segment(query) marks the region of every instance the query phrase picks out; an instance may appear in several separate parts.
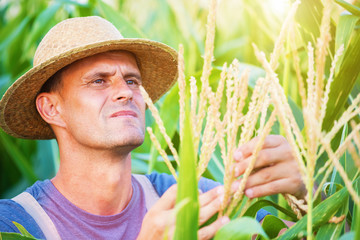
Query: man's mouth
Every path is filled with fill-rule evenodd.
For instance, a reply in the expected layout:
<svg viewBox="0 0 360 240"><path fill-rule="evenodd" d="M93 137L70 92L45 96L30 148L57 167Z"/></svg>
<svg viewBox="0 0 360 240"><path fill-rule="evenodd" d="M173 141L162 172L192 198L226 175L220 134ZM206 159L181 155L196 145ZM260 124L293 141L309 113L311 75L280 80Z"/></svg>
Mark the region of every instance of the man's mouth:
<svg viewBox="0 0 360 240"><path fill-rule="evenodd" d="M124 111L120 111L113 113L110 117L110 118L123 117L133 117L137 118L137 114L133 111L125 110Z"/></svg>

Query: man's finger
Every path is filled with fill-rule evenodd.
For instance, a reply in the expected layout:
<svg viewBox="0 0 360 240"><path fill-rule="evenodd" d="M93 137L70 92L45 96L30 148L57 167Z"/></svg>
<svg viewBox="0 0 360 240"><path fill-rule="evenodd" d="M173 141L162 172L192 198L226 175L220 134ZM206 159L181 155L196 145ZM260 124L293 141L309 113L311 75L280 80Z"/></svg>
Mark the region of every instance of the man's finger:
<svg viewBox="0 0 360 240"><path fill-rule="evenodd" d="M224 191L224 187L223 186L219 186L217 187L212 189L204 193L199 195L199 201L200 207L202 207L208 204L214 200L214 199L218 198L223 195Z"/></svg>
<svg viewBox="0 0 360 240"><path fill-rule="evenodd" d="M294 189L298 189L300 184L302 184L301 179L300 180L296 178L295 179L291 178L284 178L265 184L256 186L245 190L245 195L249 198L253 198L266 196L281 193L287 193L295 195L298 194L294 192Z"/></svg>
<svg viewBox="0 0 360 240"><path fill-rule="evenodd" d="M174 228L176 219L175 209L165 210L158 210L151 208L146 214L144 217L142 224L141 230L139 234L138 239L163 239L164 235L169 236L173 233L172 229Z"/></svg>
<svg viewBox="0 0 360 240"><path fill-rule="evenodd" d="M209 225L202 228L198 231L198 236L199 240L207 240L213 238L215 234L219 229L230 221L231 220L227 217L225 216L223 217L216 220L216 221Z"/></svg>
<svg viewBox="0 0 360 240"><path fill-rule="evenodd" d="M263 148L263 149L259 151L254 167L254 169L256 169L261 168L280 163L281 162L292 159L293 158L291 150L287 145L280 145L280 146L272 148ZM251 160L251 155L236 163L235 164L235 177L237 177L243 174L248 166Z"/></svg>
<svg viewBox="0 0 360 240"><path fill-rule="evenodd" d="M208 220L216 213L218 212L222 202L223 201L222 196L220 196L214 199L206 205L201 207L199 213L199 225L201 225L205 223Z"/></svg>
<svg viewBox="0 0 360 240"><path fill-rule="evenodd" d="M256 186L265 184L279 179L291 177L297 177L301 180L301 177L297 170L297 166L295 162L294 163L290 164L294 166L289 168L290 165L287 163L281 163L268 167L263 168L256 172L250 175L246 183L246 188L251 188Z"/></svg>
<svg viewBox="0 0 360 240"><path fill-rule="evenodd" d="M235 161L240 161L245 158L246 158L251 155L258 141L259 137L255 137L248 142L244 144L237 149L234 154L234 157ZM265 138L265 140L263 146L263 148L272 148L276 147L285 142L286 142L285 138L279 135L270 135Z"/></svg>

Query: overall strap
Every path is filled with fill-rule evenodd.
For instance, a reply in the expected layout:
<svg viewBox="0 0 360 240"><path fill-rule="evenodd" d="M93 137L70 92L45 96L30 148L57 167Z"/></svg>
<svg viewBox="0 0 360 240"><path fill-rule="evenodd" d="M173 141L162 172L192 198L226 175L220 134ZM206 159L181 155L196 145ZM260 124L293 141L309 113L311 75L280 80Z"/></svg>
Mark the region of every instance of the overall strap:
<svg viewBox="0 0 360 240"><path fill-rule="evenodd" d="M40 228L45 236L46 240L61 240L61 239L58 233L54 224L50 218L34 197L29 193L28 192L24 192L11 199L21 205L29 215L33 217L33 218Z"/></svg>
<svg viewBox="0 0 360 240"><path fill-rule="evenodd" d="M133 174L133 175L138 182L139 182L143 189L145 196L146 207L148 211L155 203L156 203L159 198L159 196L154 187L148 178L144 175Z"/></svg>

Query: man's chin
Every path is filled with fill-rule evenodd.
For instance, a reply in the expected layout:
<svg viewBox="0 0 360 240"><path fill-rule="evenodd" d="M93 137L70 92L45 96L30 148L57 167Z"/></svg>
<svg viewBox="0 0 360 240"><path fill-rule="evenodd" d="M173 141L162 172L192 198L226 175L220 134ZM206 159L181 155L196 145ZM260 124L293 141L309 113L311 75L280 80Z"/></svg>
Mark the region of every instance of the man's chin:
<svg viewBox="0 0 360 240"><path fill-rule="evenodd" d="M112 151L117 153L118 154L122 155L126 155L130 154L133 150L140 146L142 144L131 143L133 144L121 145L115 145L112 147L109 148L113 150Z"/></svg>
<svg viewBox="0 0 360 240"><path fill-rule="evenodd" d="M112 142L112 144L108 144L116 148L127 149L130 151L140 146L144 141L144 137L142 136L137 137L133 136L132 137L127 139L121 138L123 139L118 139Z"/></svg>

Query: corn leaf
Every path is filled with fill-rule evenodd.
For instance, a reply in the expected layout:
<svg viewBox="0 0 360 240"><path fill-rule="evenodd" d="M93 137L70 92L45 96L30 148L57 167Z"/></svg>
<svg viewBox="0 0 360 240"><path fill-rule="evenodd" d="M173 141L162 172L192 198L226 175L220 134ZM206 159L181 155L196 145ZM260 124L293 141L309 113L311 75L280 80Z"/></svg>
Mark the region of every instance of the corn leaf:
<svg viewBox="0 0 360 240"><path fill-rule="evenodd" d="M21 234L27 237L33 237L22 225L18 223L13 221L13 224L17 227Z"/></svg>
<svg viewBox="0 0 360 240"><path fill-rule="evenodd" d="M11 28L10 27L12 27L12 25L9 26L9 29L8 28L4 28L1 32L1 34L0 38L4 38L1 42L0 47L0 51L2 51L8 47L11 42L21 34L24 30L28 23L29 23L30 19L31 18L27 17L23 19L22 20L16 27L14 26L15 29ZM6 35L4 35L10 31L11 31L12 29L12 31L10 34ZM17 19L15 19L13 23L17 23Z"/></svg>
<svg viewBox="0 0 360 240"><path fill-rule="evenodd" d="M223 183L223 177L225 172L223 162L221 158L221 154L219 149L217 148L216 148L209 162L207 169L208 170L204 173L204 177L208 177L208 175L205 175L207 172L218 182Z"/></svg>
<svg viewBox="0 0 360 240"><path fill-rule="evenodd" d="M25 236L22 235L18 233L9 233L1 232L0 235L0 240L32 240L36 239L36 238Z"/></svg>
<svg viewBox="0 0 360 240"><path fill-rule="evenodd" d="M281 230L285 228L286 229L288 228L286 224L279 218L275 216L271 215L267 215L264 219L262 225L262 227L270 239L277 237L280 231ZM265 239L261 236L260 235L257 239L261 240Z"/></svg>
<svg viewBox="0 0 360 240"><path fill-rule="evenodd" d="M344 44L344 48L348 46L349 45L349 41L352 34L352 31L355 27L359 19L359 17L352 15L342 15L340 17L337 29L335 43L335 48L338 49L343 44ZM343 54L338 61L341 63L344 56ZM340 63L337 66L336 72L338 72L340 67Z"/></svg>
<svg viewBox="0 0 360 240"><path fill-rule="evenodd" d="M177 215L176 221L175 238L177 240L187 239L188 240L197 239L197 235L199 216L199 207L197 183L196 168L196 164L197 160L192 139L192 129L190 119L190 112L189 107L187 104L185 112L184 134L183 139L181 142L180 151L180 162L178 184L177 202L178 204L184 200L189 201L187 204L180 209Z"/></svg>
<svg viewBox="0 0 360 240"><path fill-rule="evenodd" d="M42 141L44 140L38 140L37 142L36 140L36 145L37 149L42 149L42 151L37 151L35 152L35 156L33 158L33 167L39 179L49 179L57 173L59 162L59 155L58 148L56 140Z"/></svg>
<svg viewBox="0 0 360 240"><path fill-rule="evenodd" d="M26 179L32 184L33 183L37 180L37 178L31 166L22 152L11 140L9 136L5 134L1 129L0 132L0 141L6 149L6 150L9 154L18 168Z"/></svg>
<svg viewBox="0 0 360 240"><path fill-rule="evenodd" d="M360 237L360 207L355 204L354 203L352 215L353 217L352 219L351 230L354 231L355 235L355 238L353 239L359 239ZM360 181L355 181L354 188L357 194L359 195L360 193Z"/></svg>
<svg viewBox="0 0 360 240"><path fill-rule="evenodd" d="M119 30L122 35L129 38L146 38L146 36L133 24L123 15L119 12L116 11L108 5L102 1L98 2L99 9L101 13L102 16L107 19L112 23L113 23L115 27Z"/></svg>
<svg viewBox="0 0 360 240"><path fill-rule="evenodd" d="M24 49L27 50L34 44L35 44L38 39L42 37L51 27L53 25L53 21L51 21L56 12L58 11L62 4L58 3L54 3L56 4L52 5L41 12L36 18L33 24L32 25L32 30L29 35L26 42L25 43Z"/></svg>
<svg viewBox="0 0 360 240"><path fill-rule="evenodd" d="M190 46L196 46L198 51L204 53L204 43L195 27L196 27L196 23L192 19L189 9L186 8L183 1L171 0L161 0L167 3L170 11L167 13L175 20L172 22L172 26L167 27L167 32L166 36L173 35L174 31L174 27L180 31L176 40L185 43L184 47L190 49ZM174 41L172 42L168 42L170 45L178 43Z"/></svg>
<svg viewBox="0 0 360 240"><path fill-rule="evenodd" d="M360 8L347 2L343 0L335 0L336 4L337 3L351 13L355 15L360 16Z"/></svg>
<svg viewBox="0 0 360 240"><path fill-rule="evenodd" d="M299 107L289 95L288 100L288 102L294 116L296 122L300 130L302 130L304 127L304 119L302 110Z"/></svg>
<svg viewBox="0 0 360 240"><path fill-rule="evenodd" d="M332 174L331 178L329 184L330 182L329 188L328 195L330 195L334 194L337 188L339 183L341 184L345 184L344 183L336 168L334 168ZM341 145L347 136L348 134L348 126L347 124L343 127L340 141L339 146ZM347 162L347 156L346 152L340 157L339 161L344 168L346 168Z"/></svg>
<svg viewBox="0 0 360 240"><path fill-rule="evenodd" d="M347 233L346 233L339 238L339 240L352 240L356 239L355 237L355 233L353 232L349 232Z"/></svg>
<svg viewBox="0 0 360 240"><path fill-rule="evenodd" d="M327 110L326 115L324 120L323 129L327 131L330 129L334 122L340 115L343 111L344 104L345 104L352 89L360 73L360 69L358 65L360 61L360 29L356 28L350 29L348 25L344 25L352 21L356 21L356 24L358 24L359 18L356 19L352 18L349 20L340 22L337 28L337 35L341 34L345 36L336 40L345 42L339 42L335 45L339 46L343 43L346 44L346 40L349 38L348 46L344 45L345 49L343 56L343 60L331 86L331 89L329 95L329 100L327 106ZM350 26L354 26L353 22Z"/></svg>
<svg viewBox="0 0 360 240"><path fill-rule="evenodd" d="M307 42L317 38L318 37L320 33L320 29L319 28L321 20L323 8L323 6L320 0L303 0L299 6L296 15L296 19L299 24L301 24L302 28L306 31L303 32L304 41ZM313 36L308 36L308 34L312 35Z"/></svg>
<svg viewBox="0 0 360 240"><path fill-rule="evenodd" d="M19 60L23 54L21 44L24 40L25 29L29 27L30 17L26 16L19 25L15 27L11 33L0 43L0 53L2 53L2 58L5 69L13 76L17 76L21 72L23 71L24 67L19 61Z"/></svg>
<svg viewBox="0 0 360 240"><path fill-rule="evenodd" d="M4 41L10 42L11 40L8 39L13 32L19 25L24 20L24 16L20 14L19 15L13 18L14 19L9 19L7 23L1 27L0 32L0 41L3 45Z"/></svg>
<svg viewBox="0 0 360 240"><path fill-rule="evenodd" d="M325 225L321 226L319 230L316 235L316 239L319 240L338 239L340 236L344 226L345 222L345 220L337 224L333 223L326 223ZM339 217L343 215L346 215L349 210L349 205L347 200L340 208L336 214L334 215L338 217Z"/></svg>
<svg viewBox="0 0 360 240"><path fill-rule="evenodd" d="M88 5L84 3L78 2L74 0L58 0L58 2L60 2L64 4L70 4L81 7L87 7Z"/></svg>
<svg viewBox="0 0 360 240"><path fill-rule="evenodd" d="M245 240L250 239L250 237L256 234L260 235L264 238L261 239L269 239L269 238L262 228L259 222L258 223L255 219L248 217L242 217L231 221L220 229L216 234L214 240Z"/></svg>
<svg viewBox="0 0 360 240"><path fill-rule="evenodd" d="M348 193L345 187L343 189L337 192L327 199L319 204L318 206L313 209L313 230L316 231L321 225L326 224L333 215L337 212L340 207L348 201ZM294 225L283 234L279 238L279 240L292 239L297 238L302 236L298 234L304 234L304 231L306 231L307 223L307 215L302 218Z"/></svg>
<svg viewBox="0 0 360 240"><path fill-rule="evenodd" d="M271 201L263 199L259 200L250 206L246 212L245 212L244 216L255 217L257 212L262 208L269 206L273 207L280 211L286 215L295 222L297 219L296 215L291 211L284 208Z"/></svg>
<svg viewBox="0 0 360 240"><path fill-rule="evenodd" d="M360 210L359 206L354 206L355 217L355 221L354 221L352 226L354 226L355 231L355 235L354 239L359 239L360 237L360 223L359 225L360 217Z"/></svg>

